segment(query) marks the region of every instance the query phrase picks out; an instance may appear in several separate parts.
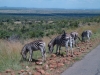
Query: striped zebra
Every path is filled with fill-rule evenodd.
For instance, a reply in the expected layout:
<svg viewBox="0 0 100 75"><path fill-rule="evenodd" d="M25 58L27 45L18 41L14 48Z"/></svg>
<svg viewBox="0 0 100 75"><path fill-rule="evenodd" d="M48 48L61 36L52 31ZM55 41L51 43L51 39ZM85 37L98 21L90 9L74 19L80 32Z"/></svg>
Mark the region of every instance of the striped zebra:
<svg viewBox="0 0 100 75"><path fill-rule="evenodd" d="M58 36L50 41L48 44L49 52L51 52L52 54L54 46L56 45L57 46L56 51L56 55L58 51L59 48L59 55L60 53L61 46L62 46L66 47L67 51L66 51L68 56L69 52L69 50L68 46L70 46L72 53L72 57L73 55L73 50L72 45L74 41L74 40L71 36L70 34L66 34L65 31L63 34Z"/></svg>
<svg viewBox="0 0 100 75"><path fill-rule="evenodd" d="M76 32L71 32L70 34L74 40L75 47L77 44L77 40L78 38L81 42L81 40L78 33Z"/></svg>
<svg viewBox="0 0 100 75"><path fill-rule="evenodd" d="M83 31L81 35L82 39L82 41L85 41L85 38L87 38L87 41L91 41L90 40L92 33L92 31L90 30L87 30Z"/></svg>
<svg viewBox="0 0 100 75"><path fill-rule="evenodd" d="M33 51L35 51L40 50L42 55L42 61L45 61L46 59L46 53L45 46L45 42L44 42L41 40L37 40L32 42L31 42L27 44L25 44L25 45L22 49L21 54L23 59L26 60L28 51L29 53L29 61L32 61L32 57Z"/></svg>

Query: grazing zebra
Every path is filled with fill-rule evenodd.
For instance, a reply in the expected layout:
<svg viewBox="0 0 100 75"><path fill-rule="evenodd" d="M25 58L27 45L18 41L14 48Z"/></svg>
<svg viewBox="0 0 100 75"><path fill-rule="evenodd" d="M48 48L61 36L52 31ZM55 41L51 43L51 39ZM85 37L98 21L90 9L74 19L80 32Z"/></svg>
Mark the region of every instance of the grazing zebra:
<svg viewBox="0 0 100 75"><path fill-rule="evenodd" d="M87 41L90 41L90 38L92 34L92 31L90 30L87 30L83 31L81 35L82 39L82 41L85 41L85 38L87 38Z"/></svg>
<svg viewBox="0 0 100 75"><path fill-rule="evenodd" d="M81 41L78 33L76 32L71 32L70 34L74 40L75 45L75 47L77 43L77 39L79 39Z"/></svg>
<svg viewBox="0 0 100 75"><path fill-rule="evenodd" d="M33 51L35 51L40 50L42 55L42 61L45 61L46 59L46 55L45 46L45 42L44 42L41 40L38 40L31 42L25 45L22 49L21 54L23 59L26 59L28 51L29 53L29 57L30 55L29 60L30 61L32 61L32 57Z"/></svg>
<svg viewBox="0 0 100 75"><path fill-rule="evenodd" d="M59 48L59 55L60 53L61 46L65 46L68 51L66 51L68 56L69 52L69 48L68 47L69 45L72 51L72 57L73 55L73 50L72 45L74 40L71 36L70 34L66 34L65 31L63 34L58 36L50 41L48 44L49 52L53 52L53 49L55 45L57 46L56 51L56 55L57 53Z"/></svg>

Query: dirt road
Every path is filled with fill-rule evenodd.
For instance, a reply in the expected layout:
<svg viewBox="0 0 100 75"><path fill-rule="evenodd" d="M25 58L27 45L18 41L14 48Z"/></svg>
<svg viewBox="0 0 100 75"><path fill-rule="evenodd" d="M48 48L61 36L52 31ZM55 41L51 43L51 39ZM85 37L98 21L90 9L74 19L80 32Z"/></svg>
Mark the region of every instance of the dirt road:
<svg viewBox="0 0 100 75"><path fill-rule="evenodd" d="M77 62L71 67L64 71L61 75L100 75L100 45L97 46L97 47L84 57L81 61Z"/></svg>

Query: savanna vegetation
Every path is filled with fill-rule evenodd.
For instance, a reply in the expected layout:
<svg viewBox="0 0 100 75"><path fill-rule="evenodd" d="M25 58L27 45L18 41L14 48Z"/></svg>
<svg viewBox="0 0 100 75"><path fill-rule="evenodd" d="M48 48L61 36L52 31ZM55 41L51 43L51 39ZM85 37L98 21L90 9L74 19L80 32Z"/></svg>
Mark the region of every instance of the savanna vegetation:
<svg viewBox="0 0 100 75"><path fill-rule="evenodd" d="M8 69L16 70L17 71L22 69L26 69L27 66L29 66L31 70L34 70L36 66L35 63L26 62L26 61L21 63L20 61L21 57L20 52L22 48L24 45L25 44L34 40L35 39L43 39L46 43L47 45L51 38L52 38L62 33L62 30L64 30L69 33L72 31L77 31L80 35L84 29L85 30L89 29L93 31L93 33L92 40L97 39L99 36L100 38L100 16L90 16L86 15L85 17L80 15L79 15L76 17L60 16L57 15L53 16L41 16L23 15L6 15L2 14L4 15L0 15L0 60L0 72L3 72ZM39 51L35 52L34 53L33 58L37 59L41 58L41 55ZM78 60L80 58L75 58L75 60ZM48 48L45 49L48 50ZM17 75L19 73L15 74ZM42 65L44 65L43 63ZM50 72L49 70L48 72ZM18 41L15 41L16 40ZM58 58L59 60L59 57Z"/></svg>
<svg viewBox="0 0 100 75"><path fill-rule="evenodd" d="M2 15L1 13L0 18L0 38L3 39L12 39L10 40L16 39L20 39L35 38L40 38L46 36L48 36L56 34L60 34L62 31L63 30L65 29L66 30L79 27L87 24L88 25L93 25L90 23L99 23L100 21L100 17L93 17L83 14L86 16L84 17L82 16L81 18L81 14L80 14L75 17L75 16L73 13L74 17L73 16L69 16L68 18L68 14L64 16L65 15L60 16L62 15L47 16L41 15L42 16L22 15Z"/></svg>

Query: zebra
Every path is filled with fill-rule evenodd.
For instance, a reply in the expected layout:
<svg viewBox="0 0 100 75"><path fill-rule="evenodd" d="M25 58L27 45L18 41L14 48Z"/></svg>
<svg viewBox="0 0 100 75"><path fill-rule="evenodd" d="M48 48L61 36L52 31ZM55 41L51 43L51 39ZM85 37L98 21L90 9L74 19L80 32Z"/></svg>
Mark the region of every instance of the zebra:
<svg viewBox="0 0 100 75"><path fill-rule="evenodd" d="M57 46L56 49L56 55L58 51L59 48L59 55L60 53L61 46L65 46L68 51L66 51L68 56L69 52L69 50L68 46L70 46L72 53L72 57L73 55L73 50L72 45L74 41L74 40L71 36L70 34L66 34L65 31L63 34L58 36L51 40L48 44L49 52L51 52L52 54L54 46L56 45Z"/></svg>
<svg viewBox="0 0 100 75"><path fill-rule="evenodd" d="M83 31L81 35L82 39L82 41L85 41L85 38L87 38L87 41L91 41L90 40L92 33L92 31L90 30L87 30Z"/></svg>
<svg viewBox="0 0 100 75"><path fill-rule="evenodd" d="M76 32L72 32L70 33L71 37L74 39L74 43L75 47L77 44L77 40L78 38L81 42L81 40L78 33Z"/></svg>
<svg viewBox="0 0 100 75"><path fill-rule="evenodd" d="M46 61L46 53L45 46L45 42L42 41L44 40L37 40L35 41L34 41L24 45L24 47L22 49L21 54L23 59L26 60L28 51L29 53L29 61L32 61L32 57L33 51L35 51L40 50L42 55L42 61Z"/></svg>

